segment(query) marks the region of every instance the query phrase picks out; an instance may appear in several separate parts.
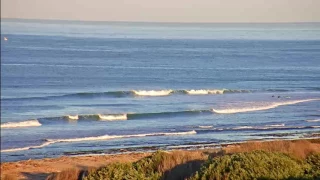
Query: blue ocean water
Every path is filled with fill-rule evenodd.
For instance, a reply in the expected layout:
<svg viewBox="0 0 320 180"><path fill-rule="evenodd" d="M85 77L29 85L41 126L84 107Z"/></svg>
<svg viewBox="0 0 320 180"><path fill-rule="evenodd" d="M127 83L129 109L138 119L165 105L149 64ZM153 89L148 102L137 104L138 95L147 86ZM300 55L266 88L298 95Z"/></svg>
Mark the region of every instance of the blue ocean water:
<svg viewBox="0 0 320 180"><path fill-rule="evenodd" d="M320 23L252 24L239 23L235 24L222 23L214 24L95 22L55 21L2 19L1 24L1 161L10 161L66 155L150 150L155 149L197 148L255 139L271 139L278 138L289 139L310 137L320 132Z"/></svg>

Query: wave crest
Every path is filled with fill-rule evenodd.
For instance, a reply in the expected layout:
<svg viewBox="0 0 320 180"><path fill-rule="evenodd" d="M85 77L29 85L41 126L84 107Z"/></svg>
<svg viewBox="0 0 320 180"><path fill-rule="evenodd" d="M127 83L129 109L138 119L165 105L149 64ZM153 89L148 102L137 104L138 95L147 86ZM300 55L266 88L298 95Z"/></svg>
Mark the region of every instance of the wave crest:
<svg viewBox="0 0 320 180"><path fill-rule="evenodd" d="M265 125L268 127L284 127L286 125L283 123L281 124L277 124Z"/></svg>
<svg viewBox="0 0 320 180"><path fill-rule="evenodd" d="M320 119L315 119L313 120L306 120L306 122L320 122Z"/></svg>
<svg viewBox="0 0 320 180"><path fill-rule="evenodd" d="M66 117L70 120L78 120L79 118L79 116L77 115L69 115Z"/></svg>
<svg viewBox="0 0 320 180"><path fill-rule="evenodd" d="M16 122L9 122L1 124L1 128L15 128L28 127L32 127L41 126L42 124L37 120L26 120L28 121Z"/></svg>
<svg viewBox="0 0 320 180"><path fill-rule="evenodd" d="M231 128L235 130L244 129L254 129L254 127L250 126L238 126L240 127Z"/></svg>
<svg viewBox="0 0 320 180"><path fill-rule="evenodd" d="M238 90L222 89L211 89L213 90L207 89L202 89L194 90L196 89L193 89L189 90L184 90L185 93L191 95L199 95L216 94L233 93L247 93L251 91L248 90Z"/></svg>
<svg viewBox="0 0 320 180"><path fill-rule="evenodd" d="M220 109L212 109L213 112L220 114L230 114L246 112L258 111L272 109L278 107L278 106L291 105L305 102L314 101L320 100L320 99L308 99L304 100L297 100L293 101L281 102L271 104L258 107L238 108L240 109L236 108Z"/></svg>
<svg viewBox="0 0 320 180"><path fill-rule="evenodd" d="M143 90L135 90L131 91L136 95L141 96L165 96L169 95L174 91L172 90L149 90L151 91Z"/></svg>
<svg viewBox="0 0 320 180"><path fill-rule="evenodd" d="M35 149L44 147L54 143L55 142L51 142L49 141L47 142L46 142L40 145L34 146L30 146L19 148L15 148L2 150L0 151L1 153L4 152L9 152L22 151L31 149Z"/></svg>
<svg viewBox="0 0 320 180"><path fill-rule="evenodd" d="M193 90L185 90L186 93L192 95L198 95L213 94L223 94L224 92L224 90L207 90L203 89L197 90L191 89Z"/></svg>
<svg viewBox="0 0 320 180"><path fill-rule="evenodd" d="M196 131L192 130L193 131L181 132L167 132L155 133L143 134L125 135L107 135L92 137L77 138L67 139L49 139L46 141L53 142L71 142L88 141L106 140L112 139L125 138L139 137L154 136L162 136L179 135L185 135L196 134Z"/></svg>
<svg viewBox="0 0 320 180"><path fill-rule="evenodd" d="M67 143L70 142L74 142L91 141L108 140L112 139L127 138L141 137L152 136L166 136L185 135L189 135L196 134L198 133L194 130L190 131L182 132L165 132L155 133L143 134L123 135L106 135L91 137L76 138L66 139L47 139L46 142L40 145L36 146L30 146L21 148L17 148L1 150L1 152L7 152L22 151L31 149L40 148L47 146L51 144L63 142Z"/></svg>
<svg viewBox="0 0 320 180"><path fill-rule="evenodd" d="M127 120L127 114L122 114L106 115L98 114L99 119L102 120L112 121L117 120Z"/></svg>

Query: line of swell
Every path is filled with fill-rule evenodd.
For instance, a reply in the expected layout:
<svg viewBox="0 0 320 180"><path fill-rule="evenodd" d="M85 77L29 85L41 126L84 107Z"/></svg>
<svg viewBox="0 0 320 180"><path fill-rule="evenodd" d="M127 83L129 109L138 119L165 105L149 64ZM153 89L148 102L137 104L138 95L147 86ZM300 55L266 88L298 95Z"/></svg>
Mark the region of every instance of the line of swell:
<svg viewBox="0 0 320 180"><path fill-rule="evenodd" d="M313 120L304 120L307 122L320 122L320 119L315 119Z"/></svg>
<svg viewBox="0 0 320 180"><path fill-rule="evenodd" d="M38 97L34 97L6 98L2 98L2 100L31 100L29 99L38 100L46 100L56 98L70 98L74 97L83 98L106 97L118 97L139 96L167 96L173 94L199 95L217 94L236 93L245 93L252 92L249 90L243 90L221 89L203 89L193 90L195 89L187 90L173 90L170 89L166 90L140 90L122 91L118 91L96 92L87 92L75 93L59 95L48 96Z"/></svg>
<svg viewBox="0 0 320 180"><path fill-rule="evenodd" d="M133 113L113 114L97 114L77 115L68 115L61 118L62 117L58 117L56 118L62 119L62 118L70 120L94 120L107 121L126 120L134 120L138 119L155 118L166 117L183 116L187 116L203 114L211 114L211 110L188 110L190 111L185 111L165 112L145 113ZM45 118L48 119L57 119L55 118Z"/></svg>
<svg viewBox="0 0 320 180"><path fill-rule="evenodd" d="M69 98L76 97L83 98L106 97L116 97L121 98L119 97L138 96L166 96L174 94L197 95L211 95L215 94L217 95L221 94L236 93L240 93L263 92L288 92L293 90L285 89L267 89L255 90L233 89L187 89L179 90L165 89L163 90L140 90L118 91L96 92L83 92L67 94L59 95L31 97L21 97L1 98L1 100L27 100L31 99L36 100L46 100L54 98ZM319 88L312 88L311 90L314 90Z"/></svg>
<svg viewBox="0 0 320 180"><path fill-rule="evenodd" d="M26 120L28 121L15 122L11 122L3 123L1 124L1 128L15 128L28 127L32 127L41 126L42 124L38 122L40 121L37 120Z"/></svg>
<svg viewBox="0 0 320 180"><path fill-rule="evenodd" d="M264 105L256 107L237 108L217 109L212 109L213 112L219 114L229 114L240 113L247 112L258 111L267 110L279 107L280 106L291 105L306 102L315 101L319 101L320 99L306 99L304 100L299 100L291 101L281 102L273 103L266 105Z"/></svg>
<svg viewBox="0 0 320 180"><path fill-rule="evenodd" d="M40 145L35 146L31 146L19 148L5 149L0 151L1 153L6 152L10 152L23 151L31 149L35 149L44 147L54 143L55 142L51 142L50 141L46 142Z"/></svg>
<svg viewBox="0 0 320 180"><path fill-rule="evenodd" d="M53 120L57 119L78 120L94 120L107 121L130 120L144 119L157 118L175 117L180 116L189 116L202 114L211 114L212 112L220 114L230 114L246 112L266 110L278 107L279 106L289 105L306 102L320 100L320 99L307 99L305 100L301 100L282 102L275 103L264 106L248 108L232 109L233 108L219 110L215 109L207 110L190 110L186 111L166 112L144 113L134 113L112 114L100 114L78 115L69 115L61 117L43 118L39 119L48 120L52 119ZM26 121L15 123L17 122L13 122L1 124L1 128L13 128L18 127L37 126L41 126L38 120L34 120L30 121ZM320 120L305 120L308 122L317 122ZM268 125L271 126L284 126L284 124L276 124L274 125Z"/></svg>
<svg viewBox="0 0 320 180"><path fill-rule="evenodd" d="M266 110L278 107L279 106L289 105L306 102L320 100L320 99L308 99L304 100L300 100L275 103L274 104L258 107L249 108L235 109L225 109L219 110L215 109L209 110L193 110L185 111L167 112L145 113L111 114L105 114L73 115L69 115L61 117L43 118L48 120L53 119L82 120L94 120L107 121L130 120L143 119L172 117L183 116L187 116L203 114L209 114L213 112L220 114L230 114L246 112ZM26 127L41 126L42 124L37 120L27 120L29 121L15 122L9 122L1 124L1 128L17 128ZM272 127L280 126L284 126L284 124L277 124L273 125L268 125ZM305 120L308 122L317 122L320 120L318 119L314 120Z"/></svg>
<svg viewBox="0 0 320 180"><path fill-rule="evenodd" d="M167 132L153 133L143 134L123 135L106 135L91 137L76 138L64 139L47 139L46 142L40 145L36 146L30 146L21 148L17 148L1 150L1 152L7 152L22 151L31 149L40 148L47 146L51 144L58 143L67 143L89 141L98 141L115 139L124 138L134 138L152 136L167 136L186 135L192 135L197 133L196 131L192 130L193 131L179 132Z"/></svg>
<svg viewBox="0 0 320 180"><path fill-rule="evenodd" d="M197 131L199 134L204 133L216 132L225 131L246 131L250 130L253 131L257 130L262 131L283 130L289 130L306 129L316 129L320 128L320 126L236 126L238 127L222 128L203 128L197 129Z"/></svg>

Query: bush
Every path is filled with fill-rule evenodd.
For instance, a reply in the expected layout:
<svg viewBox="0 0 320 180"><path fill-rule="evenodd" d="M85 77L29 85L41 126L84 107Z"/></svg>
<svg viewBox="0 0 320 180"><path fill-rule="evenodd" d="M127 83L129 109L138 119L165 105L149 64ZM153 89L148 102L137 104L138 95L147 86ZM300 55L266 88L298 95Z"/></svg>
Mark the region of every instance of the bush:
<svg viewBox="0 0 320 180"><path fill-rule="evenodd" d="M207 156L199 152L194 152L176 151L168 153L167 152L157 151L151 156L142 159L136 162L132 163L121 164L117 163L108 165L95 171L89 172L86 178L86 180L104 179L109 180L116 180L131 179L129 180L137 179L141 180L172 179L183 179L187 177L190 177L191 173L196 172L201 166L200 160L203 160L207 158ZM186 165L179 168L177 168L178 165Z"/></svg>
<svg viewBox="0 0 320 180"><path fill-rule="evenodd" d="M89 172L87 177L84 179L89 180L103 179L108 180L122 180L124 179L129 180L140 179L153 180L160 179L161 175L158 171L158 168L161 162L162 162L163 152L156 152L151 156L134 163L117 163L108 165L95 171Z"/></svg>
<svg viewBox="0 0 320 180"><path fill-rule="evenodd" d="M307 157L306 161L311 167L311 169L309 173L313 179L320 179L320 153L316 153L318 154L313 154Z"/></svg>
<svg viewBox="0 0 320 180"><path fill-rule="evenodd" d="M89 172L88 176L83 179L88 180L95 180L99 179L112 180L122 180L127 179L125 180L142 179L158 179L152 177L154 176L148 177L147 174L140 172L136 169L134 167L132 163L115 163L102 168L96 171L90 172Z"/></svg>
<svg viewBox="0 0 320 180"><path fill-rule="evenodd" d="M260 151L256 151L248 153L239 153L231 155L227 155L210 159L206 162L199 172L198 172L190 179L195 180L212 180L235 179L285 179L299 177L303 177L306 169L310 169L310 165L301 161L296 160L289 156L281 153L275 153Z"/></svg>

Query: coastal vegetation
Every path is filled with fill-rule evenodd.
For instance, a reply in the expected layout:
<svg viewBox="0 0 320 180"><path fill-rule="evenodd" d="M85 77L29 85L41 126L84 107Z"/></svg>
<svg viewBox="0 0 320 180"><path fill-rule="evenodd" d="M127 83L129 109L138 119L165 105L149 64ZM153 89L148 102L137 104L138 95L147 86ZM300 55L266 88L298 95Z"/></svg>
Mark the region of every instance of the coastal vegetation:
<svg viewBox="0 0 320 180"><path fill-rule="evenodd" d="M237 179L290 179L294 180L299 179L309 180L314 179L320 179L320 159L319 146L313 146L320 143L319 139L313 140L285 141L254 142L250 142L233 145L230 145L219 150L195 151L172 151L170 152L158 151L147 157L135 162L129 163L114 162L98 169L82 170L70 170L59 173L52 174L48 179L77 179L94 180L98 179L115 180L122 180L126 179L130 180L139 179L153 180L172 179L205 180L210 179L214 180Z"/></svg>

